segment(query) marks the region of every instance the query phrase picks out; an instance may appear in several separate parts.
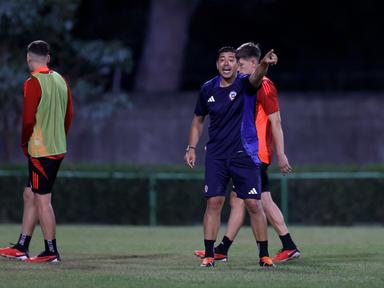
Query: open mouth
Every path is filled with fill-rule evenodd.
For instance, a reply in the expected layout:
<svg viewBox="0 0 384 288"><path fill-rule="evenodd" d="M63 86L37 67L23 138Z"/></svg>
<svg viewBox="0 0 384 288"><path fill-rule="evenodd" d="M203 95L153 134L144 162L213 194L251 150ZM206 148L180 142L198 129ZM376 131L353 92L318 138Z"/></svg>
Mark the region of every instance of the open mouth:
<svg viewBox="0 0 384 288"><path fill-rule="evenodd" d="M232 69L229 67L224 67L222 70L224 74L228 74L232 72Z"/></svg>

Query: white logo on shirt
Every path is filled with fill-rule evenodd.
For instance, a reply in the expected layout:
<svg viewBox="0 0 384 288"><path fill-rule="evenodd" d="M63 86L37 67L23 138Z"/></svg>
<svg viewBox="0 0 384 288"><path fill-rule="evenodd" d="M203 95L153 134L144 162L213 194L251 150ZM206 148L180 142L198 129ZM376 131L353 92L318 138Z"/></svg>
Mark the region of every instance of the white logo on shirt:
<svg viewBox="0 0 384 288"><path fill-rule="evenodd" d="M213 96L211 96L208 100L207 102L210 103L211 102L215 102L215 100Z"/></svg>
<svg viewBox="0 0 384 288"><path fill-rule="evenodd" d="M254 188L253 188L247 193L250 194L258 194L257 190Z"/></svg>
<svg viewBox="0 0 384 288"><path fill-rule="evenodd" d="M232 91L229 93L229 97L231 101L233 101L237 95L237 92L236 91Z"/></svg>

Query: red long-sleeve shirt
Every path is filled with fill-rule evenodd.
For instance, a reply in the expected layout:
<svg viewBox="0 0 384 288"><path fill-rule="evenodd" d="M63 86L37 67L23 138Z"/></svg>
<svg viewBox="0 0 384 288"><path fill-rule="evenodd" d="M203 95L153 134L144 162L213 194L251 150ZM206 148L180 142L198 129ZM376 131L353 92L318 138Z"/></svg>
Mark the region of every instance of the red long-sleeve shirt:
<svg viewBox="0 0 384 288"><path fill-rule="evenodd" d="M256 125L259 143L259 157L262 162L267 164L271 163L274 150L274 145L272 132L271 128L271 124L268 117L271 114L279 111L279 105L277 89L271 80L266 77L264 77L260 88L257 94L257 99L256 112L257 114L255 122Z"/></svg>

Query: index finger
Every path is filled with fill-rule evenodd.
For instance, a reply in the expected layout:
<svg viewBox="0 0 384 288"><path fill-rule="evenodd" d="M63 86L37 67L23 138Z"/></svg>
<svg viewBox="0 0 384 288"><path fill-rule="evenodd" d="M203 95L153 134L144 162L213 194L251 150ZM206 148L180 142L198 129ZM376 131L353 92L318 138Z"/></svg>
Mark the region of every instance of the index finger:
<svg viewBox="0 0 384 288"><path fill-rule="evenodd" d="M267 54L268 56L272 55L273 52L274 54L274 49L271 49Z"/></svg>

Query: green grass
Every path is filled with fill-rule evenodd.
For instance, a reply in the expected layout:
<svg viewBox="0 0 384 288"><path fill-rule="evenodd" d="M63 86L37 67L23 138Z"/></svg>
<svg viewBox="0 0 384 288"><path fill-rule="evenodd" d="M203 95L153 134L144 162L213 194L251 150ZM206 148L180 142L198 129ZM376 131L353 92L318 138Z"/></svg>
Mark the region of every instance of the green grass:
<svg viewBox="0 0 384 288"><path fill-rule="evenodd" d="M108 287L237 287L349 287L384 287L384 229L380 227L353 227L349 228L339 227L326 228L314 227L291 227L291 233L303 252L303 256L297 260L279 266L274 270L261 270L258 266L258 259L255 244L249 227L243 228L231 249L229 263L217 263L216 268L200 268L198 259L192 255L192 250L202 247L202 230L201 226L191 227L161 227L105 226L83 225L79 226L59 225L58 230L58 243L63 261L59 264L31 264L0 258L0 288L25 287L31 288L58 287ZM14 241L18 234L19 225L0 225L0 241L4 246L9 241ZM30 246L32 254L38 253L42 247L41 233L37 230ZM270 229L270 254L274 253L281 247L275 233Z"/></svg>

